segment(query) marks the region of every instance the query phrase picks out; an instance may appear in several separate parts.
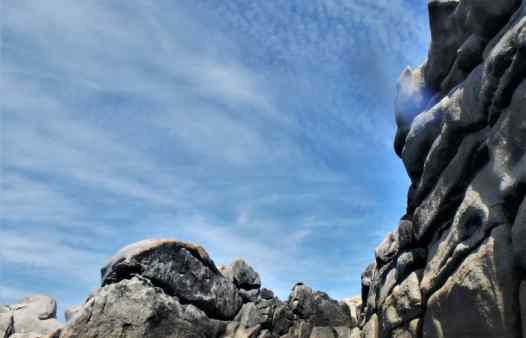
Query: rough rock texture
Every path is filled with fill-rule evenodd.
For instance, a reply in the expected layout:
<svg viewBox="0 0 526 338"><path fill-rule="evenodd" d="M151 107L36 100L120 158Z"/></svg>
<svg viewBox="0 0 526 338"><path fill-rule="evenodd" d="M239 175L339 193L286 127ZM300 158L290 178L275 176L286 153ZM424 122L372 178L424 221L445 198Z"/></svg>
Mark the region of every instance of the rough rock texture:
<svg viewBox="0 0 526 338"><path fill-rule="evenodd" d="M359 325L362 337L489 338L526 338L525 280L526 276L526 96L526 0L428 0L432 41L427 61L415 70L407 69L402 72L395 107L398 130L394 142L395 152L401 157L411 181L407 202L407 210L400 223L375 250L375 260L362 275L362 298L364 304Z"/></svg>
<svg viewBox="0 0 526 338"><path fill-rule="evenodd" d="M295 284L287 301L280 301L271 290L262 288L259 274L243 260L237 260L228 267L217 268L204 249L198 246L171 240L147 240L130 245L119 251L101 271L101 287L93 291L82 305L66 310L67 324L49 334L48 338L137 338L141 337L166 338L299 338L321 337L348 338L360 336L358 325L361 308L361 298L355 298L347 303L331 299L326 293L315 291L301 283ZM10 317L4 318L4 312L0 312L0 327L8 331Z"/></svg>
<svg viewBox="0 0 526 338"><path fill-rule="evenodd" d="M148 279L155 285L160 286L166 293L179 297L183 303L192 303L199 307L211 317L222 319L232 319L240 308L242 302L238 291L234 284L222 275L206 252L202 247L173 240L146 240L126 247L119 251L107 264L101 271L102 281L102 286L118 282L136 275L140 275Z"/></svg>
<svg viewBox="0 0 526 338"><path fill-rule="evenodd" d="M208 318L204 312L192 304L184 305L175 297L168 295L160 288L156 287L148 280L137 277L132 277L96 290L84 305L82 311L59 332L58 337L79 338L114 337L139 337L202 338L215 337L226 328L226 323L222 321Z"/></svg>
<svg viewBox="0 0 526 338"><path fill-rule="evenodd" d="M374 260L361 275L362 295L340 302L301 283L295 284L287 301L278 300L270 290L262 288L259 274L242 259L218 269L202 247L170 240L140 242L121 249L102 270L102 285L89 296L86 303L67 312L65 326L49 334L48 338L137 338L141 337L216 338L526 338L526 0L428 0L432 41L427 60L415 69L407 68L401 73L395 105L397 131L393 147L406 168L411 184L408 191L406 211L399 223L375 249ZM32 297L16 305L0 308L0 337L38 337L59 326L55 319L56 303L45 298Z"/></svg>

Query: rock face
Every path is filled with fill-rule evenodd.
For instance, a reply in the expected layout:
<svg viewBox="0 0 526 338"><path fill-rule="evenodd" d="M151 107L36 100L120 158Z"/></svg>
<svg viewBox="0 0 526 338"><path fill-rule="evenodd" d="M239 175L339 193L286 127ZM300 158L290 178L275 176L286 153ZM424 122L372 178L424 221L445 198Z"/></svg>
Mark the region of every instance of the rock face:
<svg viewBox="0 0 526 338"><path fill-rule="evenodd" d="M102 270L101 287L92 292L85 303L66 312L67 322L62 328L55 318L56 303L45 296L28 297L18 304L0 308L0 338L16 337L81 338L161 338L526 338L526 0L428 0L432 41L427 61L416 69L406 68L400 77L395 107L397 130L394 142L395 152L401 159L411 180L407 198L407 208L399 223L375 249L374 260L362 274L361 296L340 302L301 283L295 284L287 301L278 300L271 290L263 288L259 274L243 260L237 260L227 267L218 268L202 247L173 240L148 240L125 247L112 258Z"/></svg>
<svg viewBox="0 0 526 338"><path fill-rule="evenodd" d="M361 300L356 298L347 303L331 299L326 293L315 291L301 283L295 285L288 300L282 301L275 297L272 291L261 287L260 275L243 260L236 260L228 267L217 268L204 249L198 246L173 240L146 240L123 248L101 269L101 287L93 291L82 305L66 310L67 324L49 334L48 338L98 338L102 337L137 338L142 337L161 338L269 338L352 337L352 328L357 329ZM6 317L5 328L10 327L10 319ZM360 332L354 330L354 337Z"/></svg>
<svg viewBox="0 0 526 338"><path fill-rule="evenodd" d="M242 304L241 298L236 287L219 271L204 249L201 247L173 240L147 240L125 247L116 254L101 271L102 286L116 283L135 275L139 275L147 279L153 284L163 289L167 294L176 296L184 303L191 303L197 305L211 317L222 319L231 319L235 316Z"/></svg>
<svg viewBox="0 0 526 338"><path fill-rule="evenodd" d="M427 61L415 70L405 69L401 75L395 109L398 129L394 143L395 152L401 157L411 181L406 212L397 228L380 243L375 252L375 261L362 275L362 293L363 305L359 327L362 337L470 338L475 337L524 338L526 315L525 309L526 251L526 60L526 2L518 0L428 0L432 41Z"/></svg>

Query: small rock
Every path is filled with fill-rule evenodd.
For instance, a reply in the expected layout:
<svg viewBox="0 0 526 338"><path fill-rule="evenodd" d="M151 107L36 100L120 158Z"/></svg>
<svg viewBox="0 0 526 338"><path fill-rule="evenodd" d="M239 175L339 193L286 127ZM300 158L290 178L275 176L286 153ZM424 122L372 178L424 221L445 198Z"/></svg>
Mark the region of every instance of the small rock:
<svg viewBox="0 0 526 338"><path fill-rule="evenodd" d="M260 292L260 297L264 299L270 299L274 298L274 294L272 290L266 288L262 288Z"/></svg>
<svg viewBox="0 0 526 338"><path fill-rule="evenodd" d="M258 298L260 291L259 289L253 289L249 290L243 289L239 289L239 293L244 303L249 302L256 302Z"/></svg>
<svg viewBox="0 0 526 338"><path fill-rule="evenodd" d="M224 276L228 279L235 283L237 287L248 290L260 288L261 284L260 276L257 272L242 259L236 259L230 266L226 268L222 271Z"/></svg>

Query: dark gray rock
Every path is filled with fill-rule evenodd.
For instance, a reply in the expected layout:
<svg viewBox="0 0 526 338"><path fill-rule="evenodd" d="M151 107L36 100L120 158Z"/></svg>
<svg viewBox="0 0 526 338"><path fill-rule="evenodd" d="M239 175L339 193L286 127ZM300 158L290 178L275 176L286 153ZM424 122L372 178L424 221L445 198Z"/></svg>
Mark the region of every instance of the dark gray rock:
<svg viewBox="0 0 526 338"><path fill-rule="evenodd" d="M404 250L410 247L414 244L414 230L412 221L407 219L402 219L400 222L395 234L398 245L398 250Z"/></svg>
<svg viewBox="0 0 526 338"><path fill-rule="evenodd" d="M103 286L115 283L139 274L164 290L167 294L175 296L185 303L190 303L196 306L213 318L224 319L231 319L236 315L242 304L242 300L235 286L221 274L206 252L202 247L174 240L146 240L126 247L118 252L101 271Z"/></svg>
<svg viewBox="0 0 526 338"><path fill-rule="evenodd" d="M383 241L375 250L375 254L377 265L381 266L393 260L399 251L399 246L398 237L396 232L388 234Z"/></svg>
<svg viewBox="0 0 526 338"><path fill-rule="evenodd" d="M398 277L398 281L400 281L406 277L412 272L416 270L424 267L426 263L427 254L426 249L422 248L418 248L403 253L397 258L396 265L396 269Z"/></svg>
<svg viewBox="0 0 526 338"><path fill-rule="evenodd" d="M512 241L513 249L515 264L519 268L524 272L526 272L526 199L524 199L519 210L512 229Z"/></svg>
<svg viewBox="0 0 526 338"><path fill-rule="evenodd" d="M457 13L458 0L429 0L428 4L431 34L431 44L428 55L428 59L424 71L426 84L436 91L440 91L442 80L446 77L455 61L457 55L457 51L465 38L466 33L457 26Z"/></svg>
<svg viewBox="0 0 526 338"><path fill-rule="evenodd" d="M270 299L274 298L274 294L273 291L266 288L262 288L260 292L260 297L264 299Z"/></svg>
<svg viewBox="0 0 526 338"><path fill-rule="evenodd" d="M461 203L468 186L472 179L472 175L476 174L476 169L485 163L486 159L483 152L479 151L481 143L487 136L487 132L484 128L484 130L468 135L461 143L454 157L441 174L436 184L430 193L415 209L413 215L413 223L416 240L420 243L427 244L430 238L449 222L456 209Z"/></svg>
<svg viewBox="0 0 526 338"><path fill-rule="evenodd" d="M253 289L249 290L243 289L239 289L239 293L244 303L251 302L256 302L259 296L260 292L260 290L258 289Z"/></svg>
<svg viewBox="0 0 526 338"><path fill-rule="evenodd" d="M272 323L272 333L278 337L287 333L289 329L293 324L294 316L290 307L286 304L281 304L277 306L275 311L274 311Z"/></svg>
<svg viewBox="0 0 526 338"><path fill-rule="evenodd" d="M520 313L522 332L522 337L526 337L526 281L522 281L519 289L519 293Z"/></svg>
<svg viewBox="0 0 526 338"><path fill-rule="evenodd" d="M237 259L228 267L223 270L222 272L225 277L234 283L239 288L247 290L255 289L259 289L261 285L260 277L258 273L242 259Z"/></svg>
<svg viewBox="0 0 526 338"><path fill-rule="evenodd" d="M373 263L368 266L362 274L361 276L362 292L362 301L363 307L366 307L368 299L369 292L370 290L376 269L376 264Z"/></svg>
<svg viewBox="0 0 526 338"><path fill-rule="evenodd" d="M402 159L409 176L413 182L418 182L424 166L427 155L434 141L438 136L441 130L444 118L449 103L448 98L445 98L432 108L420 114L414 119L405 141L405 145L402 152Z"/></svg>
<svg viewBox="0 0 526 338"><path fill-rule="evenodd" d="M333 328L329 327L314 327L310 336L310 338L338 338L337 334Z"/></svg>

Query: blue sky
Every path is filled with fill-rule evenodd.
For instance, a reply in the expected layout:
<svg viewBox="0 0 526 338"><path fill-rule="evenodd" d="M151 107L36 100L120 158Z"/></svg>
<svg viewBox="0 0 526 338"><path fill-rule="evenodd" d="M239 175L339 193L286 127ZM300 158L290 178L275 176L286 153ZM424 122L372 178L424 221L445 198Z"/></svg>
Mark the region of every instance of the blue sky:
<svg viewBox="0 0 526 338"><path fill-rule="evenodd" d="M392 106L396 81L403 67L423 62L429 41L425 1L389 0L269 0L261 1L227 0L132 1L2 0L1 14L1 106L0 303L10 303L28 293L44 292L58 298L62 309L81 302L99 282L99 270L105 260L123 245L146 238L173 238L203 244L218 265L243 256L262 276L263 283L284 299L295 281L302 281L339 299L360 293L360 272L373 259L372 251L403 214L408 179L391 146L395 130Z"/></svg>

